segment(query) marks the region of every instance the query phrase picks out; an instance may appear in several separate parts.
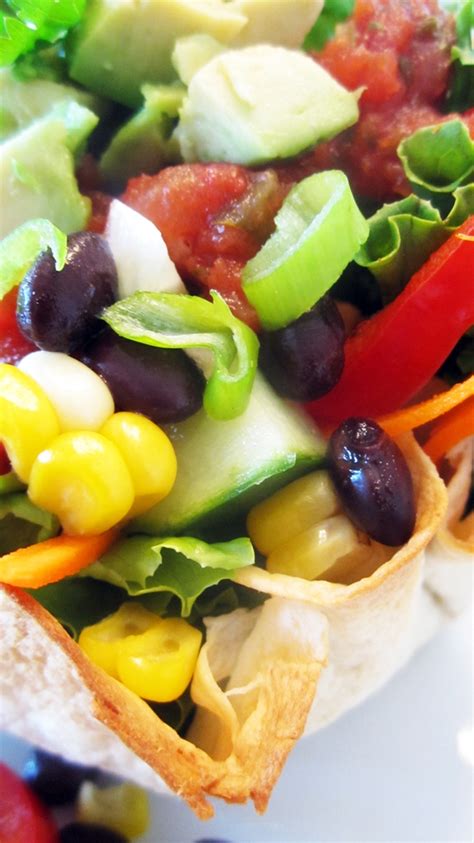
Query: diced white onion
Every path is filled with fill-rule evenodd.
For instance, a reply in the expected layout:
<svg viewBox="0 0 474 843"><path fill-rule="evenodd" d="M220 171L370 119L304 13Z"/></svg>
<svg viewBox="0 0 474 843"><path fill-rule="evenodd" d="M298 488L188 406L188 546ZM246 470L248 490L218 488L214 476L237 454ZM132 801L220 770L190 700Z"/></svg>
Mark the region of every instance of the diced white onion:
<svg viewBox="0 0 474 843"><path fill-rule="evenodd" d="M35 381L43 390L49 398L57 413L61 429L65 431L72 430L98 430L114 412L114 403L110 390L98 375L81 362L63 353L46 351L37 351L26 356L19 362L18 367Z"/></svg>
<svg viewBox="0 0 474 843"><path fill-rule="evenodd" d="M105 232L105 236L116 264L118 276L118 293L120 299L125 298L138 291L180 293L185 293L186 289L174 265L169 256L167 248L160 231L152 222L128 206L118 200L113 200L111 204Z"/></svg>

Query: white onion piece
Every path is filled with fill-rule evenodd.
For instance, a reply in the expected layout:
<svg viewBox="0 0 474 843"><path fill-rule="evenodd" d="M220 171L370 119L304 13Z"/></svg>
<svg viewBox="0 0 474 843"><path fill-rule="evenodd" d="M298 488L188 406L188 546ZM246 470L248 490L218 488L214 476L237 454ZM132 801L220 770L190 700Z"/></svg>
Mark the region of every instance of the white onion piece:
<svg viewBox="0 0 474 843"><path fill-rule="evenodd" d="M169 256L167 248L160 231L152 222L128 206L118 200L113 200L110 207L105 233L105 237L113 256L116 265L118 277L118 299L125 298L138 291L180 293L185 293L186 289L174 265Z"/></svg>
<svg viewBox="0 0 474 843"><path fill-rule="evenodd" d="M27 355L18 364L18 368L31 377L46 393L56 411L62 431L77 430L99 430L107 419L114 413L114 403L110 390L98 375L81 362L63 353L46 351L37 351Z"/></svg>

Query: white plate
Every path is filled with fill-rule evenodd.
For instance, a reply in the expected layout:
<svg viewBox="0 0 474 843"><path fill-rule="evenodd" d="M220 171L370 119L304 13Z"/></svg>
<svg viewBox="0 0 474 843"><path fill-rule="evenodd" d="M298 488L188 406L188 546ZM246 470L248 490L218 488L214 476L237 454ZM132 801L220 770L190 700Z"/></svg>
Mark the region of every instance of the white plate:
<svg viewBox="0 0 474 843"><path fill-rule="evenodd" d="M473 837L472 817L473 769L468 760L473 761L472 703L473 681L472 615L467 614L448 626L421 652L384 689L321 733L301 741L292 754L274 793L267 813L259 818L250 806L216 805L216 818L207 823L200 823L178 799L166 796L152 796L153 825L148 834L140 839L140 843L182 843L219 838L238 843L352 843L356 841L384 843L435 843L469 843ZM5 737L1 746L1 758L20 769L28 749L25 745Z"/></svg>

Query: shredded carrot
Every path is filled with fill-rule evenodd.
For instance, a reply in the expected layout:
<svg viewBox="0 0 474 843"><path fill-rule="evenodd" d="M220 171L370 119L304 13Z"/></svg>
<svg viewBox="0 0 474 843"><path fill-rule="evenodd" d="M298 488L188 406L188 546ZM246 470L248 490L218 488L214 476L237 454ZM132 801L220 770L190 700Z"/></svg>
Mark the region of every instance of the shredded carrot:
<svg viewBox="0 0 474 843"><path fill-rule="evenodd" d="M440 419L431 432L430 436L423 446L425 451L436 464L451 448L463 439L474 433L474 398L473 396L456 407Z"/></svg>
<svg viewBox="0 0 474 843"><path fill-rule="evenodd" d="M455 385L450 389L423 402L400 410L381 418L377 421L389 435L396 436L430 422L451 410L474 395L474 374L463 382Z"/></svg>
<svg viewBox="0 0 474 843"><path fill-rule="evenodd" d="M108 548L118 536L118 531L110 530L101 534L92 536L68 536L63 534L54 538L9 553L0 558L0 581L6 584L28 588L36 588L57 581L74 574L96 561Z"/></svg>

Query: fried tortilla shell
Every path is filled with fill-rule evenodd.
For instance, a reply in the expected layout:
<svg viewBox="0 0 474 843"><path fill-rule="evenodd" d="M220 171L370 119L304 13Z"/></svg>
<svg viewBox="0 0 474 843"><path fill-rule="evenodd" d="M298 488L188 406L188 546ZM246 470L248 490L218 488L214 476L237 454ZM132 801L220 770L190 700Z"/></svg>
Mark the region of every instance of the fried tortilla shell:
<svg viewBox="0 0 474 843"><path fill-rule="evenodd" d="M52 751L61 752L74 760L95 764L160 791L164 783L184 798L202 819L213 815L207 796L217 796L236 803L251 798L262 812L289 752L305 728L309 733L329 722L372 692L398 669L435 626L426 620L423 583L427 548L446 514L447 492L434 467L410 436L401 442L413 474L417 505L416 529L410 541L373 571L373 559L362 560L353 582L341 583L302 580L252 568L240 571L236 580L270 596L263 605L250 611L242 609L206 621L207 637L199 657L191 689L198 711L184 740L156 716L149 706L90 663L58 623L27 594L5 586L1 593L1 715L4 728Z"/></svg>

